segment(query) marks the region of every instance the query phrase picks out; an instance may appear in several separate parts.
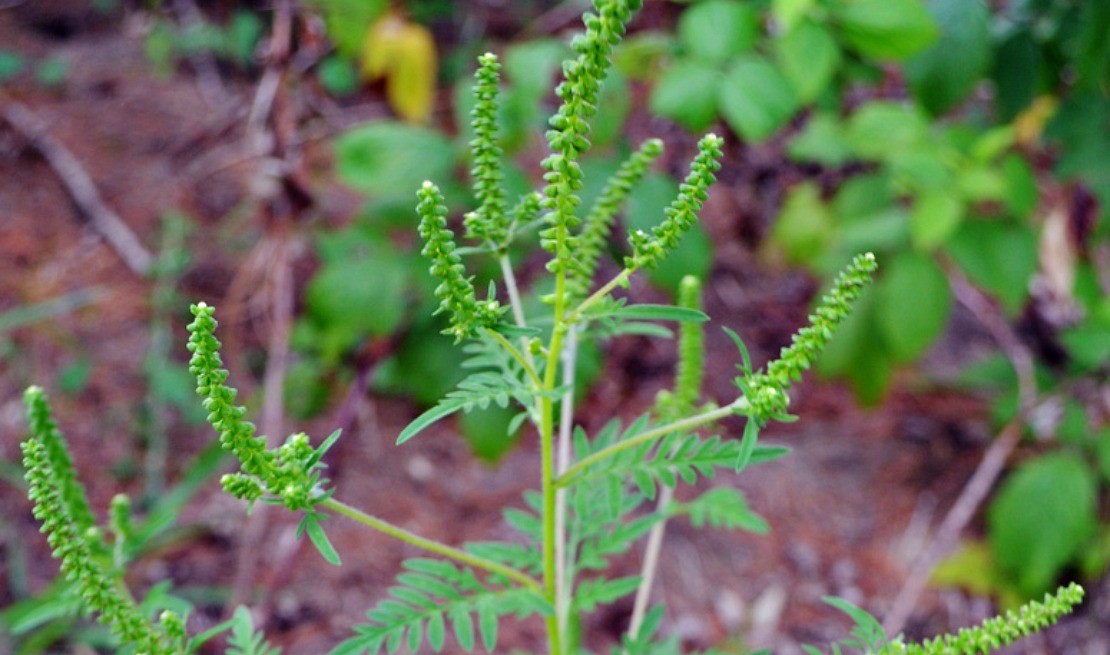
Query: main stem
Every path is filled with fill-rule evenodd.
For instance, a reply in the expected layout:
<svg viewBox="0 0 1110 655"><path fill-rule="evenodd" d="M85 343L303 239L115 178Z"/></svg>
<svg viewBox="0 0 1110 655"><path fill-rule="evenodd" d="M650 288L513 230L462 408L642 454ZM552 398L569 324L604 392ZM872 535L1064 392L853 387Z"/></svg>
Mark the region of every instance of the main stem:
<svg viewBox="0 0 1110 655"><path fill-rule="evenodd" d="M557 269L553 309L554 321L551 340L549 344L543 382L543 394L541 404L541 477L543 516L543 559L544 595L553 608L558 606L558 578L559 570L556 545L558 538L556 527L557 504L554 463L554 402L551 392L555 390L563 342L568 327L564 320L566 289L566 273L564 264ZM563 655L562 639L563 623L557 610L553 615L546 619L551 655ZM557 228L556 256L563 251L566 237L565 226Z"/></svg>

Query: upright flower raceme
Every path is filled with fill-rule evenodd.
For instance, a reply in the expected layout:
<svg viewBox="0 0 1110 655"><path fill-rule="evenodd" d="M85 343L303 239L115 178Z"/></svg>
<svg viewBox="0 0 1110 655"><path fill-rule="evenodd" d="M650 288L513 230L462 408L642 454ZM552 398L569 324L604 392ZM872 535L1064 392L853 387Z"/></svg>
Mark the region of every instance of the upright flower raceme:
<svg viewBox="0 0 1110 655"><path fill-rule="evenodd" d="M67 580L75 586L86 607L98 613L100 618L123 643L134 644L138 652L150 655L171 655L182 652L185 633L182 621L174 614L165 612L157 625L143 613L115 575L111 573L98 553L102 545L97 527L74 516L75 508L88 507L83 488L76 484L74 472L68 456L63 460L58 457L59 448L65 450L65 444L53 421L41 387L31 387L24 393L31 436L21 445L29 498L34 502L33 514L42 524L42 528ZM80 502L75 502L75 494L80 494Z"/></svg>
<svg viewBox="0 0 1110 655"><path fill-rule="evenodd" d="M873 253L855 256L851 263L837 278L830 292L823 297L814 313L809 318L809 325L795 333L791 345L782 350L780 357L767 365L766 371L736 378L736 383L744 393L751 418L762 424L773 418L784 417L789 403L788 391L793 382L799 380L803 372L811 367L817 356L824 348L840 323L850 314L852 304L870 281L878 266Z"/></svg>
<svg viewBox="0 0 1110 655"><path fill-rule="evenodd" d="M689 174L680 186L678 196L664 211L665 219L649 233L641 231L632 232L629 237L633 252L624 261L627 269L653 268L676 247L680 238L696 224L700 210L708 195L708 189L716 180L714 173L720 168L723 139L713 134L708 134L698 142L698 153L691 165Z"/></svg>
<svg viewBox="0 0 1110 655"><path fill-rule="evenodd" d="M419 232L425 243L421 253L431 261L430 273L441 282L434 293L441 302L437 313L446 312L450 314L451 326L444 332L455 335L456 341L473 336L481 327L492 327L498 323L505 310L495 299L477 301L471 278L467 277L461 258L457 253L453 234L446 224L447 208L441 192L432 182L426 181L418 192L417 212L420 217Z"/></svg>
<svg viewBox="0 0 1110 655"><path fill-rule="evenodd" d="M188 327L190 336L187 348L192 353L188 368L197 381L196 390L208 415L207 420L217 432L222 446L239 458L242 472L225 475L222 480L225 491L251 503L269 492L290 510L307 509L321 496L317 460L305 434L292 435L282 447L273 450L268 449L265 437L255 436L255 425L244 418L247 409L234 404L237 392L226 384L228 371L223 369L219 350L220 344L214 334L217 323L214 317L214 308L203 302L190 306L195 319Z"/></svg>
<svg viewBox="0 0 1110 655"><path fill-rule="evenodd" d="M471 113L474 137L470 143L472 163L471 171L474 195L480 204L475 210L467 214L464 220L468 236L485 242L498 249L505 247L509 234L509 219L505 207L505 192L502 186L502 151L498 143L497 115L498 107L497 101L500 65L495 54L487 53L479 57L479 67L476 72L474 89L475 105Z"/></svg>

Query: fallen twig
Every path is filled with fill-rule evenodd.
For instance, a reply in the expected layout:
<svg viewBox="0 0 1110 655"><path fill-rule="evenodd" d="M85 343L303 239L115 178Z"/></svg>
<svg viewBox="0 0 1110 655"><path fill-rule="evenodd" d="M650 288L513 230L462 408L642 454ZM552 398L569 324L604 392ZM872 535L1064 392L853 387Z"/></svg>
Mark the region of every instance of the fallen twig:
<svg viewBox="0 0 1110 655"><path fill-rule="evenodd" d="M133 272L144 276L151 267L153 257L122 219L105 204L92 180L81 164L71 152L50 135L47 124L23 104L0 95L0 116L38 150L53 169L70 194L78 209L89 221L93 227L119 255Z"/></svg>
<svg viewBox="0 0 1110 655"><path fill-rule="evenodd" d="M948 274L951 287L958 301L970 310L989 332L1014 367L1018 379L1019 413L1005 426L986 451L981 461L913 568L892 604L883 622L884 632L889 635L900 633L939 561L951 551L964 529L977 512L1004 468L1006 462L1020 440L1025 419L1037 400L1033 357L991 302L956 269L949 265Z"/></svg>

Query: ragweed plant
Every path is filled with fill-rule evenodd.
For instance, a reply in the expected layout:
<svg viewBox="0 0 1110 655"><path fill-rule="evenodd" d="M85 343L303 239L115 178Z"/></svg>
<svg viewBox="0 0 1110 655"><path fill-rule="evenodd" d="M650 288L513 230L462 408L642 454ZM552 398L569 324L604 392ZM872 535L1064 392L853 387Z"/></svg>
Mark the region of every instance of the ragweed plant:
<svg viewBox="0 0 1110 655"><path fill-rule="evenodd" d="M711 134L701 139L687 177L655 229L630 233L621 268L607 281L595 281L598 264L621 204L663 147L657 139L646 142L614 175L593 207L580 217L581 157L590 147L589 126L614 45L619 42L639 1L597 0L573 46L578 56L564 65L565 81L556 89L562 104L550 122L543 188L510 204L503 189L496 120L498 59L491 53L479 58L472 153L476 208L463 219L467 233L478 245L465 250L456 244L443 195L431 180L417 190L419 229L448 332L468 350L470 375L439 403L399 433L397 444L407 443L435 421L493 403L519 410L510 432L526 421L540 443L536 490L525 494L525 509L506 509L503 519L520 534L511 541L448 545L417 535L339 499L326 478L323 456L339 436L336 432L316 447L301 433L272 448L247 419L220 359L214 308L204 303L193 304L188 349L199 396L222 445L239 459L241 470L223 477L224 489L245 501L281 505L302 515L301 529L327 560L339 565L340 555L327 539L324 520L338 515L399 539L429 555L407 561L389 593L332 653L338 655L443 648L450 633L462 649L497 649L499 623L506 617L542 616L551 655L589 652L578 627L596 607L636 594L635 611L617 653L678 653L677 641L657 636L663 609L649 607L652 575L659 560L665 522L685 517L693 523L762 532L770 528L734 487L720 487L679 503L671 493L675 486L782 457L787 450L759 443L759 432L772 421L789 421L790 389L834 334L876 269L875 257L867 253L852 259L788 347L762 370L755 370L739 335L729 331L739 349L735 396L721 406L703 401L700 390L704 368L698 281L685 280L677 306L630 304L619 295L633 274L661 263L695 222L721 163L723 139ZM41 396L32 393L32 438L24 447L37 511L54 543L77 541L84 549L60 551L65 572L81 584L87 604L115 625L121 640L146 653L193 649L196 640L185 643L180 621L151 622L129 602L114 580L95 567L97 541L85 535L88 513L66 460L52 452L53 427L41 420ZM679 361L674 390L661 395L653 408L626 425L614 419L592 435L574 422L575 359L582 339L604 339L624 332L665 333L654 321L678 322ZM917 651L869 630L865 648L902 652L979 653L1049 623L1079 603L1082 591L1071 587L1041 605ZM526 312L506 252L538 220L551 283L540 312ZM502 261L504 301L494 286L479 300L463 253L489 253ZM610 560L635 548L642 537L648 540L641 575L607 577ZM238 651L270 652L240 612L232 631ZM721 420L734 415L747 419L741 440L708 434Z"/></svg>

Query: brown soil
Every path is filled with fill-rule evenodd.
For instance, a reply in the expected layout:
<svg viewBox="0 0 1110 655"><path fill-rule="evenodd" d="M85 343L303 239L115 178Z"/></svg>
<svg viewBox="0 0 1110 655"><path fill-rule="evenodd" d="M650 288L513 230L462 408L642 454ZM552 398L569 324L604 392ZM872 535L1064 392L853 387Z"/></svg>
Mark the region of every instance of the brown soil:
<svg viewBox="0 0 1110 655"><path fill-rule="evenodd" d="M819 598L836 594L882 616L926 540L974 469L991 435L984 402L934 385L919 374L905 372L881 408L861 410L846 391L833 383L808 381L797 390L793 408L802 421L768 430L763 439L792 447L791 456L712 483L739 486L773 527L767 537L692 529L680 521L670 527L657 593L670 606L663 629L693 647L769 647L786 655L845 636L848 622ZM26 75L5 86L0 102L20 101L48 123L50 135L80 160L106 201L149 248L155 248L164 211L183 210L198 223L182 294L221 306L233 384L257 402L270 323L259 309L269 296L265 248L288 245L297 291L313 268L299 212L291 221L275 220L273 188L259 190L253 160L242 156L244 112L258 75L224 71L222 103L208 104L187 64L166 80L154 76L144 56L140 13L97 15L84 0L13 3L0 11L0 44L33 62L60 56L69 66L63 85L48 90ZM150 344L150 282L131 272L74 205L55 172L23 136L0 122L0 312L96 287L97 302L0 335L0 456L14 464L23 430L20 391L33 382L47 388L95 508L104 508L115 492L142 493L144 356ZM251 604L269 639L289 655L321 654L337 643L387 589L401 561L416 551L337 518L327 527L345 565L335 569L293 536L295 518L261 507L248 520L240 503L221 494L213 480L179 518L191 531L140 562L129 582L140 590L166 577L183 589L227 589L245 564L253 564ZM419 411L411 403L354 392L308 425L283 421L281 432L303 429L319 437L342 424L346 435L328 460L339 496L414 531L452 544L507 535L498 508L520 504L520 493L535 480L539 457L530 437L495 468L478 463L446 422L403 448L392 447L393 436ZM783 185L801 176L773 146L746 150L730 142L728 162L703 218L719 249L706 297L711 326L708 395L722 401L730 397L735 351L716 325L740 326L758 364L777 351L803 322L816 283L801 274L768 268L753 250L779 202ZM591 430L612 416L635 417L667 383L674 356L668 344L626 339L605 349L607 375L581 409L580 421ZM0 563L0 607L44 588L57 570L15 482L0 486L0 535L8 554ZM327 142L313 137L385 111L379 97L367 94L362 103L299 123L317 216L324 224L343 224L360 203L329 174ZM1107 584L1103 584L1075 620L1012 651L1025 653L1109 653ZM973 623L993 611L989 603L950 589L925 593L907 631L914 638ZM167 417L171 480L213 437L209 429L172 412ZM971 327L946 339L932 356L932 373L945 373L986 339ZM602 648L620 632L631 606L619 602L588 624L590 643ZM542 625L505 621L501 644L535 653L543 651ZM212 626L224 613L219 592L190 619L192 632ZM674 131L665 135L678 170L694 141ZM293 86L293 116L311 116L314 90ZM73 392L62 392L64 374L87 364L89 377ZM637 113L630 121L630 133L659 133L659 122ZM184 344L185 308L176 313L175 343ZM651 300L656 292L634 284L632 297ZM630 574L638 563L627 557L617 567ZM738 436L740 423L728 423L722 432Z"/></svg>

